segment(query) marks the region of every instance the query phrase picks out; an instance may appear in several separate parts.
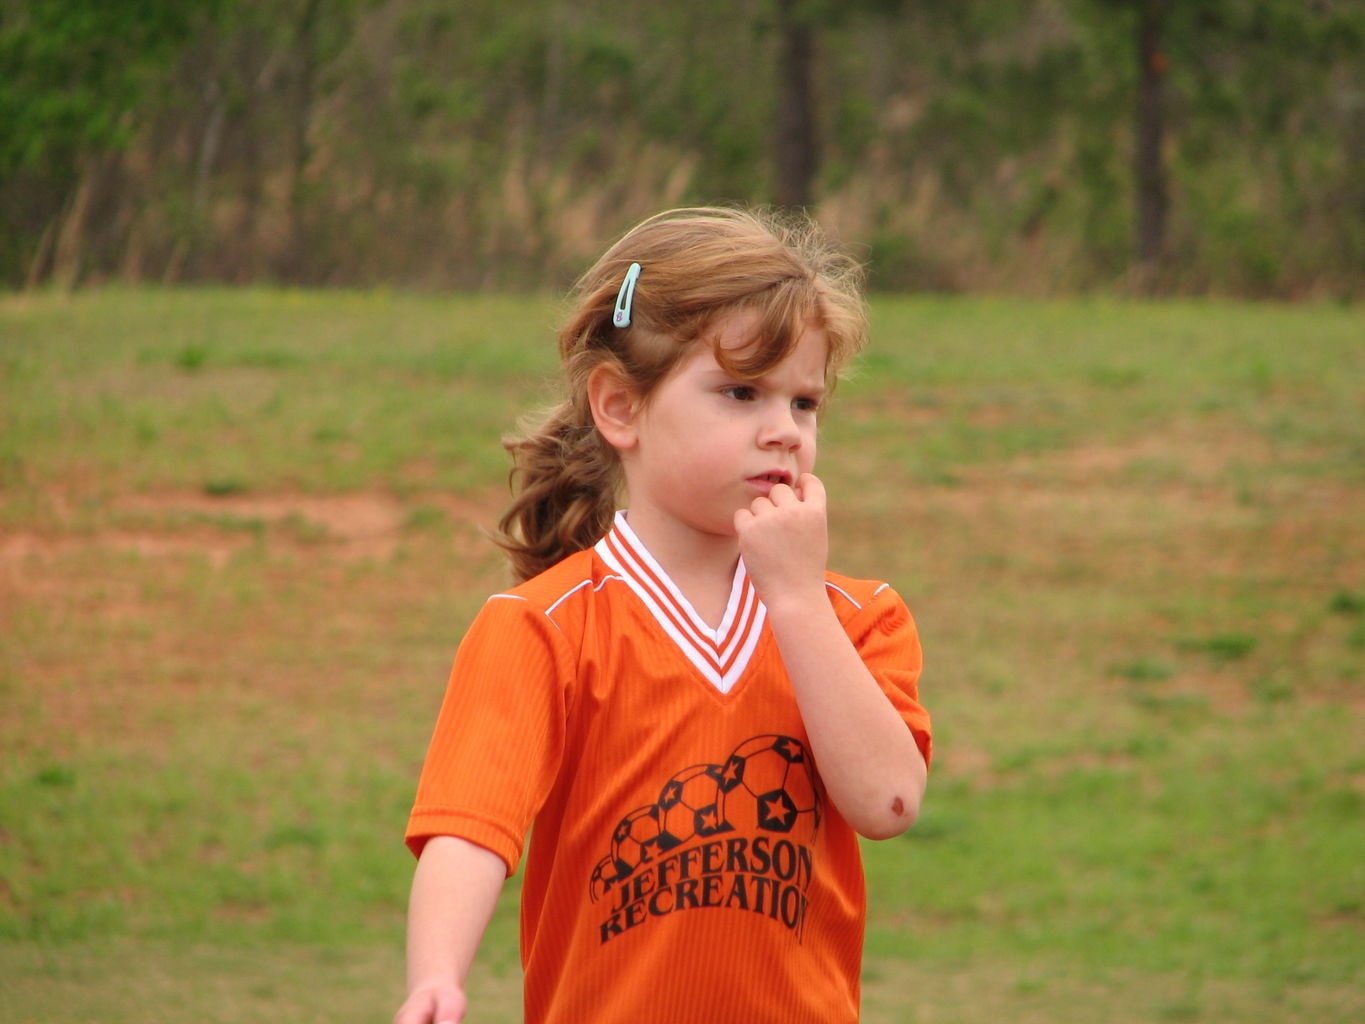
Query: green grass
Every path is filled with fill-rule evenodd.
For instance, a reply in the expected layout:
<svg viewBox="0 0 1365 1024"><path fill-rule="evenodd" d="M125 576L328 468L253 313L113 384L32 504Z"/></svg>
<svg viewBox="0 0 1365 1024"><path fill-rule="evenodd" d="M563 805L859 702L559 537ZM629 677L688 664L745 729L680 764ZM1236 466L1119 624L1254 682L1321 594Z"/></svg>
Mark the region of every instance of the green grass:
<svg viewBox="0 0 1365 1024"><path fill-rule="evenodd" d="M938 754L923 818L907 837L864 848L870 888L866 1021L1357 1021L1365 1017L1365 469L1365 318L1353 307L877 298L873 350L837 394L823 437L821 471L831 489L836 567L893 581L916 613L926 646L925 700L936 715ZM384 1021L401 1000L403 916L411 867L401 832L453 648L483 596L506 581L498 554L478 533L498 516L507 469L497 439L547 397L555 306L550 300L216 290L113 290L0 298L0 979L0 1020L34 1024L88 1015L112 1022ZM515 884L497 914L474 976L475 1022L517 1019Z"/></svg>

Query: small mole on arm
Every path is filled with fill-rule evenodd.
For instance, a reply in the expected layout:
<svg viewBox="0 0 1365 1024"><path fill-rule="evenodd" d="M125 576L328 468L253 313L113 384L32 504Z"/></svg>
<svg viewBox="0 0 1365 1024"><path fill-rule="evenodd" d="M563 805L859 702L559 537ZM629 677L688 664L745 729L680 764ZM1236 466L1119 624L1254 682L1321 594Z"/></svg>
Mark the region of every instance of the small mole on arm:
<svg viewBox="0 0 1365 1024"><path fill-rule="evenodd" d="M898 795L893 801L892 806L892 810L895 815L900 816L904 815L904 804L901 798Z"/></svg>

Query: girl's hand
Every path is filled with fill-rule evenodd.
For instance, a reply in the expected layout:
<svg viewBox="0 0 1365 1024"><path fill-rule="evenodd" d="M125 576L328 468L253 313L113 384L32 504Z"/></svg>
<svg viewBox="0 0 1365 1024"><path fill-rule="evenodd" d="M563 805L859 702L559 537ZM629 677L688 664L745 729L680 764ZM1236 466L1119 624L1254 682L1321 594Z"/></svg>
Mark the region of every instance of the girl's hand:
<svg viewBox="0 0 1365 1024"><path fill-rule="evenodd" d="M756 498L747 509L737 509L734 518L741 556L760 596L771 610L774 603L788 598L824 600L824 577L828 548L826 517L826 493L820 479L806 472L791 487L778 483L768 495Z"/></svg>
<svg viewBox="0 0 1365 1024"><path fill-rule="evenodd" d="M457 1024L464 1019L467 1002L464 993L458 986L451 983L414 989L395 1016L393 1024Z"/></svg>

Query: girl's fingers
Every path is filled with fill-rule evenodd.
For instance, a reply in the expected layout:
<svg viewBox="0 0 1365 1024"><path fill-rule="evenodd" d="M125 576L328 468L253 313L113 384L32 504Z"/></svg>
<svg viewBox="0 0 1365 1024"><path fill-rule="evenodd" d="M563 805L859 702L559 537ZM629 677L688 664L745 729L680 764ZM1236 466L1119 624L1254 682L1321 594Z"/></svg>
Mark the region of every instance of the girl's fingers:
<svg viewBox="0 0 1365 1024"><path fill-rule="evenodd" d="M803 473L795 483L795 492L802 501L823 500L826 492L822 481L812 473Z"/></svg>

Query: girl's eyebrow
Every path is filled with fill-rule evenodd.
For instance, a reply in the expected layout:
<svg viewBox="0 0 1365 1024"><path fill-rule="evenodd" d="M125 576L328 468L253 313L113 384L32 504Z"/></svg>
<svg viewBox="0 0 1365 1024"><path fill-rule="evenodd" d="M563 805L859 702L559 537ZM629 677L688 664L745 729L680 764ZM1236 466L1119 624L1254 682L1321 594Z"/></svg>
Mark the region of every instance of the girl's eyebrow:
<svg viewBox="0 0 1365 1024"><path fill-rule="evenodd" d="M808 383L798 386L795 390L805 396L823 398L827 392L827 387L823 379L817 381ZM768 375L764 374L756 378L756 382L766 384L768 381Z"/></svg>
<svg viewBox="0 0 1365 1024"><path fill-rule="evenodd" d="M770 374L761 374L756 377L747 377L727 372L724 367L717 366L702 371L706 378L717 382L750 385L771 386ZM824 381L820 380L807 386L800 386L795 389L803 394L819 397L823 397L827 393L828 389Z"/></svg>

